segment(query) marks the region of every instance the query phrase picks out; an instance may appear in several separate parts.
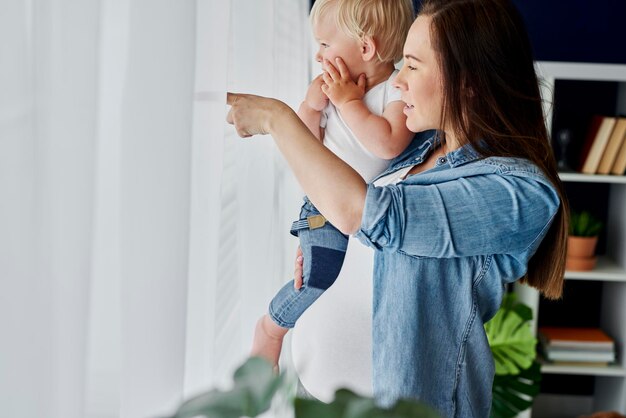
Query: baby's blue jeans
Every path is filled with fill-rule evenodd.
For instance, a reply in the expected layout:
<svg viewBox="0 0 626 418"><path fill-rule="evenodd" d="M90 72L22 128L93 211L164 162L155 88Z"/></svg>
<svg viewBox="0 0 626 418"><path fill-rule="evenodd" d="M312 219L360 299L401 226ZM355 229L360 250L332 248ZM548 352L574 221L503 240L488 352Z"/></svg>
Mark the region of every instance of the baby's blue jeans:
<svg viewBox="0 0 626 418"><path fill-rule="evenodd" d="M299 237L300 245L303 255L303 286L298 290L294 289L293 280L284 285L271 302L269 308L269 314L275 323L284 328L293 328L297 320L308 307L327 289L334 283L342 267L348 242L348 236L342 233L326 220L309 200L305 197L298 221L294 222L291 229L292 234Z"/></svg>

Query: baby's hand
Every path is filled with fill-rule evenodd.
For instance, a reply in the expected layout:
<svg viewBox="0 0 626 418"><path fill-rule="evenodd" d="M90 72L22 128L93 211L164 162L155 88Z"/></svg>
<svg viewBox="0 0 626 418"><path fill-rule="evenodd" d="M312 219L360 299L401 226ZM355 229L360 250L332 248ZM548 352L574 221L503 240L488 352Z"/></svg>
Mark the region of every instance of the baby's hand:
<svg viewBox="0 0 626 418"><path fill-rule="evenodd" d="M324 94L322 90L322 86L324 83L324 81L321 73L311 83L308 89L304 100L307 105L312 109L318 111L322 111L328 103L328 97Z"/></svg>
<svg viewBox="0 0 626 418"><path fill-rule="evenodd" d="M322 90L325 94L335 106L340 109L344 104L354 100L360 100L365 96L366 78L362 73L358 78L356 84L351 78L347 67L341 58L337 57L336 62L337 68L327 59L324 63L326 71L323 75L324 83Z"/></svg>

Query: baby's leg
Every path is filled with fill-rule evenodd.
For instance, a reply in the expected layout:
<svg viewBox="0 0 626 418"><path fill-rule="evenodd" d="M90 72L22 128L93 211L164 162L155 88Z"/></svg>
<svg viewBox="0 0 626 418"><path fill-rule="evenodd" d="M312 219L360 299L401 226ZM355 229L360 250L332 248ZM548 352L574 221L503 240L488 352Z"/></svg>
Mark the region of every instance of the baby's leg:
<svg viewBox="0 0 626 418"><path fill-rule="evenodd" d="M281 327L272 320L269 315L265 314L258 321L256 325L252 348L251 352L251 356L259 356L264 358L274 365L275 372L278 372L278 362L282 347L284 337L289 329Z"/></svg>

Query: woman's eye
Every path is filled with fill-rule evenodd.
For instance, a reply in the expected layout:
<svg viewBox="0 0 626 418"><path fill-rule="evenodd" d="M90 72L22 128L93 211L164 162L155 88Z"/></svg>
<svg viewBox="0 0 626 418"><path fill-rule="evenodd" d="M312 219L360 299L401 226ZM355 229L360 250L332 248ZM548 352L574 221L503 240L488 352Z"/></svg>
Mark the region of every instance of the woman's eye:
<svg viewBox="0 0 626 418"><path fill-rule="evenodd" d="M329 46L329 45L325 43L321 43L320 45L324 48L328 48Z"/></svg>
<svg viewBox="0 0 626 418"><path fill-rule="evenodd" d="M417 70L417 68L409 65L407 65L407 68L412 71Z"/></svg>

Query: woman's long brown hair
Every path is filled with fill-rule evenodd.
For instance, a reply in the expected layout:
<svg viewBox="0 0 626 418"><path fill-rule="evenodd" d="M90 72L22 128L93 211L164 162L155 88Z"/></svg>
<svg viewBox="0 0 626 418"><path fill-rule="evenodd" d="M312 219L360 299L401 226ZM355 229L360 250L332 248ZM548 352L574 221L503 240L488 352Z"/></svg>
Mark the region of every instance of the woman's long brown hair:
<svg viewBox="0 0 626 418"><path fill-rule="evenodd" d="M442 126L453 126L455 135L461 145L469 143L484 157L497 156L525 158L536 164L551 181L560 197L561 203L551 227L534 256L530 259L527 274L522 281L538 289L547 298L556 299L562 296L569 218L569 206L559 177L542 110L542 102L529 39L521 16L510 0L424 0L419 15L431 17L431 39L441 67L444 103L441 118Z"/></svg>

